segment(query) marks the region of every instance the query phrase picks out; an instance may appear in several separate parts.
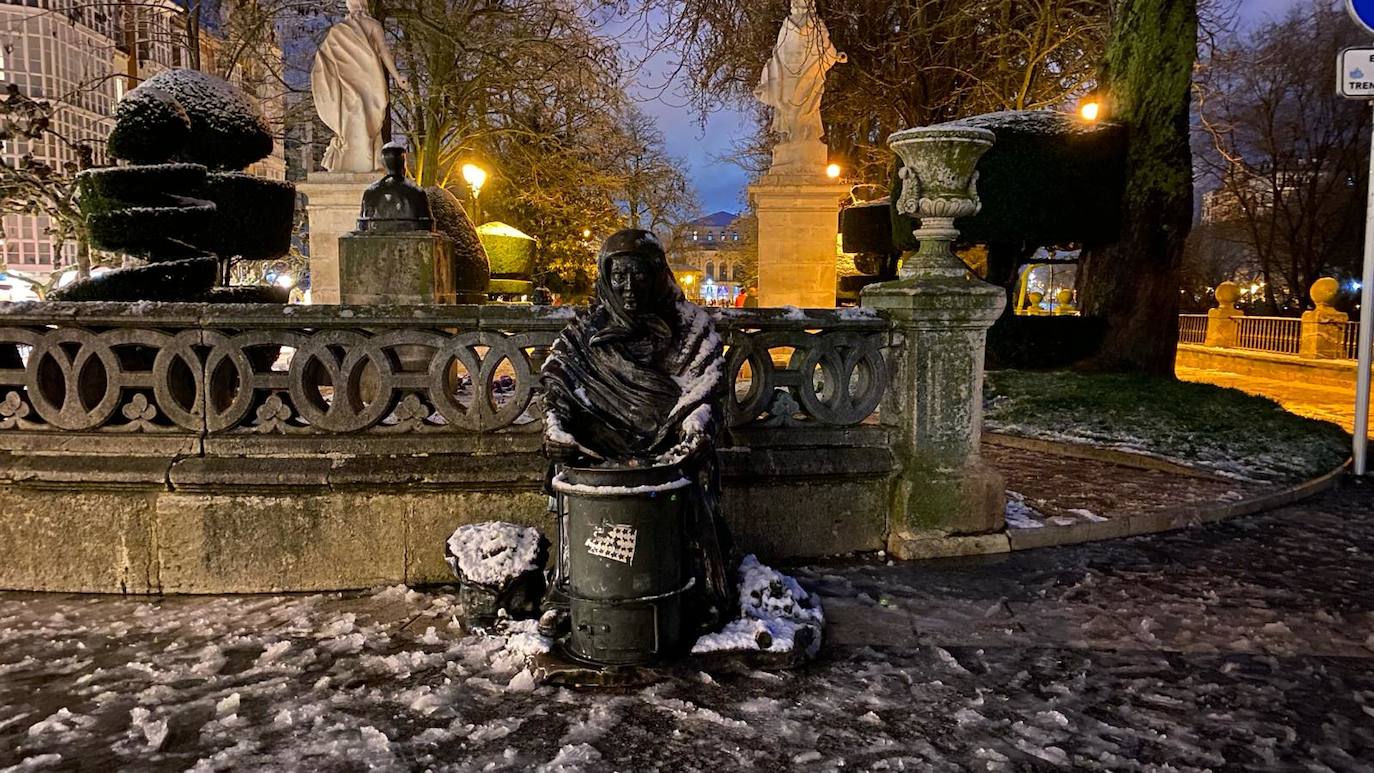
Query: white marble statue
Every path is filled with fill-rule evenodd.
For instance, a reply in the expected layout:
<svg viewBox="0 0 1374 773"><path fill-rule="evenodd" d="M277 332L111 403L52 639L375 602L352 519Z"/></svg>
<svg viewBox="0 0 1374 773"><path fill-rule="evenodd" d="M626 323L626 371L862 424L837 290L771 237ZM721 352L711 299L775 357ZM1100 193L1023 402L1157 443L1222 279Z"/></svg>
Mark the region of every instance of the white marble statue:
<svg viewBox="0 0 1374 773"><path fill-rule="evenodd" d="M380 151L384 143L381 132L388 108L387 74L391 75L399 88L405 89L405 81L399 73L385 39L382 24L368 14L366 0L347 0L348 15L329 29L314 59L311 74L311 84L315 106L321 119L335 134L325 153L322 164L327 171L366 173L381 169Z"/></svg>
<svg viewBox="0 0 1374 773"><path fill-rule="evenodd" d="M814 0L791 0L791 13L784 21L771 57L764 69L754 95L765 105L773 108L772 130L788 143L807 142L820 142L823 132L820 110L826 74L835 64L847 62L847 54L838 52L831 41L827 27L817 15Z"/></svg>

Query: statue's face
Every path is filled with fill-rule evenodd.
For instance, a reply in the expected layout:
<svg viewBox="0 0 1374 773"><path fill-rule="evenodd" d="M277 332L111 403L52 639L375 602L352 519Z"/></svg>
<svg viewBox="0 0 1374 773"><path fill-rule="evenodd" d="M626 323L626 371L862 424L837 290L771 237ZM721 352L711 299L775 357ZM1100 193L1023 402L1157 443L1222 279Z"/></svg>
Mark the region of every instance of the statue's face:
<svg viewBox="0 0 1374 773"><path fill-rule="evenodd" d="M814 0L792 0L791 5L791 13L794 15L804 15L814 13Z"/></svg>
<svg viewBox="0 0 1374 773"><path fill-rule="evenodd" d="M403 176L405 171L405 154L399 151L383 149L382 155L382 163L388 174L395 176Z"/></svg>
<svg viewBox="0 0 1374 773"><path fill-rule="evenodd" d="M610 269L610 284L626 312L633 314L640 312L652 300L654 273L648 261L634 256L617 256L612 258Z"/></svg>
<svg viewBox="0 0 1374 773"><path fill-rule="evenodd" d="M366 13L368 9L366 0L346 0L346 6L349 11L355 13Z"/></svg>

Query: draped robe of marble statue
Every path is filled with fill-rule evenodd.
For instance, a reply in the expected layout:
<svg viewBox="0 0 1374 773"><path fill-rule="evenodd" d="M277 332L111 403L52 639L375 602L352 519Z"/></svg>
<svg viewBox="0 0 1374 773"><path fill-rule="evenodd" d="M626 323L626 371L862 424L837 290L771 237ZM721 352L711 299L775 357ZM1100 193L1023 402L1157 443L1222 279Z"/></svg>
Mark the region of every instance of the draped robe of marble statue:
<svg viewBox="0 0 1374 773"><path fill-rule="evenodd" d="M814 0L792 0L790 14L784 21L771 57L764 69L754 94L759 101L773 109L772 130L783 138L783 142L820 142L823 134L820 110L826 74L835 64L847 62L847 55L837 51L831 40L826 26L816 13Z"/></svg>
<svg viewBox="0 0 1374 773"><path fill-rule="evenodd" d="M347 0L349 15L329 29L315 57L311 72L311 85L314 102L320 118L335 134L327 149L322 162L326 171L364 173L380 169L381 132L388 108L387 73L403 89L405 83L386 44L382 24L367 13L365 0Z"/></svg>
<svg viewBox="0 0 1374 773"><path fill-rule="evenodd" d="M711 630L733 616L736 599L729 533L719 513L719 475L714 441L722 425L722 401L726 391L722 342L705 310L687 301L669 268L663 248L652 233L628 228L608 238L599 256L595 299L589 309L580 311L559 336L541 370L546 417L545 452L556 464L680 465L693 485L692 521L688 529L697 583L686 599L689 622Z"/></svg>

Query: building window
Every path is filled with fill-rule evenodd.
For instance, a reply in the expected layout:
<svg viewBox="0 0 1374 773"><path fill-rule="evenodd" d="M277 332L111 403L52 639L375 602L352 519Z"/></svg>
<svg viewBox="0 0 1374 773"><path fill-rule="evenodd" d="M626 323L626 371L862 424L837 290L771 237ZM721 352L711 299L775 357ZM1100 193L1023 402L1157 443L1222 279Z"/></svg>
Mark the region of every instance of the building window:
<svg viewBox="0 0 1374 773"><path fill-rule="evenodd" d="M706 279L710 280L714 280L714 272L715 268L713 263L707 262L705 270L705 275Z"/></svg>

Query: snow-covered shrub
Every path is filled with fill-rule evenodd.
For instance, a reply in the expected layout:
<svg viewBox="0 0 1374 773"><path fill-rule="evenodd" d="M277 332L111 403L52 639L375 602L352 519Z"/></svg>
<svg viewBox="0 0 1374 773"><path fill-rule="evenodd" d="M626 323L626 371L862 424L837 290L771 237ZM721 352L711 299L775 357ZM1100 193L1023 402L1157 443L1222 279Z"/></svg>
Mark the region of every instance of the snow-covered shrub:
<svg viewBox="0 0 1374 773"><path fill-rule="evenodd" d="M222 257L231 256L256 260L276 259L289 251L294 226L295 190L291 183L263 178L237 172L209 173L202 196L215 204L216 213L194 240L197 246Z"/></svg>
<svg viewBox="0 0 1374 773"><path fill-rule="evenodd" d="M547 561L550 544L537 529L501 522L486 522L458 527L444 545L446 559L462 588L461 596L467 616L486 622L495 618L501 609L516 619L536 616L545 588L543 569Z"/></svg>
<svg viewBox="0 0 1374 773"><path fill-rule="evenodd" d="M107 141L110 155L137 164L154 164L166 161L181 151L191 134L191 121L182 105L168 93L159 89L139 87L129 92L117 105L115 126Z"/></svg>
<svg viewBox="0 0 1374 773"><path fill-rule="evenodd" d="M242 92L224 79L195 70L175 69L155 75L125 95L119 106L132 99L130 106L116 113L133 130L146 125L161 127L166 121L164 99L142 97L141 92L156 91L174 100L188 118L191 130L182 143L168 147L162 157L149 156L143 151L155 149L152 143L132 143L142 157L124 157L138 163L145 163L177 160L201 164L212 170L240 170L270 155L273 149L272 135L260 111ZM117 126L116 135L126 133ZM121 158L112 146L111 153Z"/></svg>

